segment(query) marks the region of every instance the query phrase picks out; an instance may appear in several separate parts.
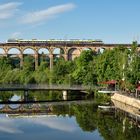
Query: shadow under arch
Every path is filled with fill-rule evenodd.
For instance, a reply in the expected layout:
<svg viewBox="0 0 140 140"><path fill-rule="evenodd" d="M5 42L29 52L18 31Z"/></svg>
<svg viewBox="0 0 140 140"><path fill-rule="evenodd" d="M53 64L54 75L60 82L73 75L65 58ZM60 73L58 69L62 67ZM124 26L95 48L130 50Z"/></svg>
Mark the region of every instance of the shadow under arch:
<svg viewBox="0 0 140 140"><path fill-rule="evenodd" d="M55 56L53 62L54 60L53 64L54 63L55 66L57 62L63 60L64 60L66 59L62 56Z"/></svg>
<svg viewBox="0 0 140 140"><path fill-rule="evenodd" d="M50 57L48 55L44 54L39 54L39 65L44 62L46 63L47 67L51 66L50 65Z"/></svg>
<svg viewBox="0 0 140 140"><path fill-rule="evenodd" d="M30 67L32 70L35 69L35 55L37 52L31 48L27 48L23 50L23 67L26 67L28 65L29 66L30 64ZM27 65L26 66L26 64L27 64Z"/></svg>
<svg viewBox="0 0 140 140"><path fill-rule="evenodd" d="M17 48L12 47L14 48L9 48L7 54L8 52L8 57L9 57L14 68L20 68L20 64L21 58L20 60L21 50Z"/></svg>
<svg viewBox="0 0 140 140"><path fill-rule="evenodd" d="M57 62L58 61L61 59L64 59L64 56L63 56L65 52L63 48L55 48L53 51L53 60L54 66Z"/></svg>
<svg viewBox="0 0 140 140"><path fill-rule="evenodd" d="M68 50L68 60L73 60L77 57L79 57L81 53L79 49L75 48L72 48Z"/></svg>
<svg viewBox="0 0 140 140"><path fill-rule="evenodd" d="M39 58L39 64L40 66L41 62L46 62L47 64L47 68L50 64L50 59L49 54L50 56L50 50L46 48L41 48L38 50Z"/></svg>
<svg viewBox="0 0 140 140"><path fill-rule="evenodd" d="M138 55L140 58L140 48L138 51Z"/></svg>

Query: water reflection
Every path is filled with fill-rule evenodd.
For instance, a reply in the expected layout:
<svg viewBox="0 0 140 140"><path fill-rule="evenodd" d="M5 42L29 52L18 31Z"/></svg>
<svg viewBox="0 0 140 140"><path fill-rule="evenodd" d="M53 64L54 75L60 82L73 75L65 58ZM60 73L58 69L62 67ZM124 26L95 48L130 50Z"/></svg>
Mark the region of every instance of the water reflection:
<svg viewBox="0 0 140 140"><path fill-rule="evenodd" d="M91 95L86 94L86 93L74 91L70 91L66 92L67 94L65 95L65 91L31 91L27 93L27 92L16 91L12 92L14 91L5 92L1 91L0 94L0 102L13 102L17 101L22 102L22 101L24 102L26 101L27 102L44 101L44 102L49 101L55 101L72 100L79 100L91 98Z"/></svg>
<svg viewBox="0 0 140 140"><path fill-rule="evenodd" d="M3 133L12 134L23 133L23 131L18 128L20 126L17 125L15 120L7 118L6 118L5 114L3 117L1 114L0 119L0 134L2 134L3 136ZM1 135L0 136L1 138Z"/></svg>
<svg viewBox="0 0 140 140"><path fill-rule="evenodd" d="M9 107L13 104L0 104L0 106L5 106L0 108L0 139L12 140L21 139L47 139L56 140L60 139L62 140L69 139L67 140L75 139L86 140L84 139L91 140L93 139L98 140L139 140L140 138L140 122L139 115L140 114L136 115L131 112L128 112L128 110L122 110L118 104L114 103L116 107L112 110L102 110L98 108L99 103L98 99L94 100L78 100L51 102L42 102L30 103L14 104L19 106L17 108L13 108ZM125 107L121 105L123 108Z"/></svg>

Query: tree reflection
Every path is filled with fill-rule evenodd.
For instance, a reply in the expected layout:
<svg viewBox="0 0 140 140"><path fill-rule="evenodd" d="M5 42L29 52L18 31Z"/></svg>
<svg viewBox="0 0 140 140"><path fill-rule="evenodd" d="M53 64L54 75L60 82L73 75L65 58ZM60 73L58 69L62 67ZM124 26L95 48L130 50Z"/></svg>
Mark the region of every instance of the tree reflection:
<svg viewBox="0 0 140 140"><path fill-rule="evenodd" d="M48 115L49 113L54 114L60 116L60 115L64 117L68 116L71 117L75 117L75 119L80 128L84 131L86 131L92 133L97 129L102 137L106 140L139 140L140 138L140 129L137 127L136 122L134 124L134 120L129 118L127 113L124 112L120 110L108 111L99 110L98 108L98 104L103 103L102 100L105 101L105 98L100 98L98 99L82 103L82 101L69 102L65 101L61 103L62 102L57 102L61 104L58 105L50 103L49 105L47 104L39 104L40 109L40 113L42 110L48 111ZM62 92L54 92L53 94L50 92L46 93L42 92L31 92L33 93L29 93L30 99L35 100L40 100L45 99L50 100L54 100L58 101L62 99ZM5 100L7 100L14 95L10 91L9 94L1 94L0 99L4 101ZM49 111L46 109L49 108ZM108 102L108 98L106 101ZM72 94L69 95L72 96Z"/></svg>
<svg viewBox="0 0 140 140"><path fill-rule="evenodd" d="M1 91L0 94L0 101L7 101L15 94L13 92L9 92Z"/></svg>
<svg viewBox="0 0 140 140"><path fill-rule="evenodd" d="M91 104L86 104L88 105L77 105L73 106L74 114L76 118L76 120L79 125L82 129L82 130L91 132L95 130L97 125L96 122L97 124L97 115L94 111L97 109L97 105L95 104L89 105Z"/></svg>
<svg viewBox="0 0 140 140"><path fill-rule="evenodd" d="M53 106L53 113L64 116L69 115L70 117L73 116L76 118L77 123L78 123L80 128L84 131L92 132L98 129L99 133L102 135L105 140L139 140L140 138L140 129L135 125L133 123L129 118L123 115L125 114L120 114L119 112L113 113L115 112L103 112L97 109L97 103L94 103L90 104L81 104L67 105Z"/></svg>

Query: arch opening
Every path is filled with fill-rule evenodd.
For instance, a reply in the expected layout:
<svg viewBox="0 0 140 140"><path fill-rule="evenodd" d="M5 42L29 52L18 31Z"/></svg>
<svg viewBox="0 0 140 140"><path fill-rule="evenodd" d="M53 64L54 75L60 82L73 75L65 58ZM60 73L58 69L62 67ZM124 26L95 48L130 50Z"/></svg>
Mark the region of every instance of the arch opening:
<svg viewBox="0 0 140 140"><path fill-rule="evenodd" d="M50 54L49 50L45 48L41 48L38 50L38 54L43 54L41 53L48 55Z"/></svg>
<svg viewBox="0 0 140 140"><path fill-rule="evenodd" d="M10 48L8 51L8 56L10 59L13 67L16 68L20 68L20 59L19 54L20 56L21 52L19 49L15 48Z"/></svg>
<svg viewBox="0 0 140 140"><path fill-rule="evenodd" d="M63 54L64 56L64 49L60 48L55 48L53 51L53 64L55 65L59 60L64 59Z"/></svg>
<svg viewBox="0 0 140 140"><path fill-rule="evenodd" d="M45 62L48 68L50 65L50 57L48 55L44 54L39 54L39 65L43 62Z"/></svg>
<svg viewBox="0 0 140 140"><path fill-rule="evenodd" d="M128 50L130 53L132 49L130 48L128 48Z"/></svg>
<svg viewBox="0 0 140 140"><path fill-rule="evenodd" d="M23 52L23 54L26 54L24 55L29 54L35 54L35 50L34 50L30 48L26 48Z"/></svg>
<svg viewBox="0 0 140 140"><path fill-rule="evenodd" d="M53 51L53 55L63 55L64 53L64 49L60 48L55 48Z"/></svg>
<svg viewBox="0 0 140 140"><path fill-rule="evenodd" d="M5 54L5 50L2 48L0 48L0 55L4 55Z"/></svg>
<svg viewBox="0 0 140 140"><path fill-rule="evenodd" d="M21 61L19 57L15 55L12 55L8 56L10 60L13 67L14 68L20 68L20 61Z"/></svg>
<svg viewBox="0 0 140 140"><path fill-rule="evenodd" d="M21 51L19 49L15 48L11 48L8 50L8 54L11 54L16 55L21 54Z"/></svg>
<svg viewBox="0 0 140 140"><path fill-rule="evenodd" d="M39 58L39 63L38 61L39 65L43 62L45 62L47 66L47 68L50 64L50 59L49 55L50 53L48 49L46 48L41 48L38 50Z"/></svg>
<svg viewBox="0 0 140 140"><path fill-rule="evenodd" d="M35 70L35 60L34 56L30 55L25 55L23 58L23 68L26 69L31 70Z"/></svg>
<svg viewBox="0 0 140 140"><path fill-rule="evenodd" d="M69 50L68 53L68 60L74 60L75 58L80 56L80 50L76 48L73 48Z"/></svg>
<svg viewBox="0 0 140 140"><path fill-rule="evenodd" d="M86 50L92 51L92 49L90 48L83 48L82 52L83 51L88 51Z"/></svg>
<svg viewBox="0 0 140 140"><path fill-rule="evenodd" d="M97 52L97 54L102 54L105 50L105 48L99 48Z"/></svg>

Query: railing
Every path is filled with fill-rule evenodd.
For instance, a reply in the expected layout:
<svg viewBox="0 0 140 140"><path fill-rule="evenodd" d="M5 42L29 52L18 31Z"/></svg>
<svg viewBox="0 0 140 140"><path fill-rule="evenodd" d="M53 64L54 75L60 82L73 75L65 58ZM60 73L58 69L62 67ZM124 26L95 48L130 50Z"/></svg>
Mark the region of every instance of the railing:
<svg viewBox="0 0 140 140"><path fill-rule="evenodd" d="M77 85L53 85L49 84L51 85L41 84L29 84L25 85L19 84L0 84L0 90L5 89L23 89L27 90L26 89L28 90L39 89L37 90L41 89L45 89L43 90L47 89L45 90L50 89L54 89L58 90L56 89L71 90L88 90L92 88L91 86Z"/></svg>
<svg viewBox="0 0 140 140"><path fill-rule="evenodd" d="M40 45L54 45L52 44L57 45L63 45L70 44L74 45L72 44L76 45L74 44L87 45L102 44L104 43L101 41L96 40L98 41L94 40L96 41L83 41L85 40L81 41L77 40L64 41L58 40L60 41L54 41L56 40L52 41L54 40L48 41L47 40L45 41L41 42L43 41L23 41L15 42L17 41L13 42L7 42L7 44L18 44L31 45L35 44Z"/></svg>
<svg viewBox="0 0 140 140"><path fill-rule="evenodd" d="M117 92L120 90L117 88L113 88L103 87L99 87L98 90L99 93L111 93L109 94Z"/></svg>
<svg viewBox="0 0 140 140"><path fill-rule="evenodd" d="M130 91L132 92L124 91L123 91L118 88L110 88L106 87L102 87L97 90L102 91L107 91L112 92L110 91L115 92L116 92L120 94L125 95L132 98L140 99L140 92L132 91L134 92Z"/></svg>

